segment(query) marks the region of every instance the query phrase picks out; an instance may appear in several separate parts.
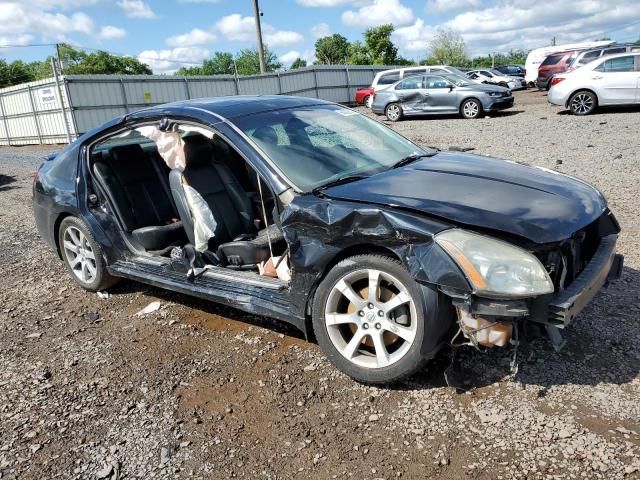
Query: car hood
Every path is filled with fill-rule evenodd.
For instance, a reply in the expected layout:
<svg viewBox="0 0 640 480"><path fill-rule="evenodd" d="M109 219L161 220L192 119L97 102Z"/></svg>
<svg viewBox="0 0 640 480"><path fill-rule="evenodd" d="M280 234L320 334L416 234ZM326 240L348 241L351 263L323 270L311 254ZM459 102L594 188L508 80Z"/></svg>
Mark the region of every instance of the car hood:
<svg viewBox="0 0 640 480"><path fill-rule="evenodd" d="M474 155L449 152L441 152L434 156L397 169L393 169L350 183L329 188L324 193L332 198L365 202L400 208L404 208L443 218L458 224L501 231L522 237L539 244L557 242L568 238L575 232L597 219L606 210L606 201L598 190L584 182L546 169L531 167L513 162Z"/></svg>

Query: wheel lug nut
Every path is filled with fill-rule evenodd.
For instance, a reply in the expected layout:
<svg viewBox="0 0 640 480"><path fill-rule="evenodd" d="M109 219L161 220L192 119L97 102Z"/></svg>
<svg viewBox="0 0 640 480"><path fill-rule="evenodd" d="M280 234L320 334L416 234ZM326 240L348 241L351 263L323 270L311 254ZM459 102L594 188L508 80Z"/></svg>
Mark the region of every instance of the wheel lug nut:
<svg viewBox="0 0 640 480"><path fill-rule="evenodd" d="M371 303L369 303L368 306L369 309L373 309L374 305Z"/></svg>
<svg viewBox="0 0 640 480"><path fill-rule="evenodd" d="M358 315L361 317L365 316L364 315L364 311L358 311Z"/></svg>
<svg viewBox="0 0 640 480"><path fill-rule="evenodd" d="M369 328L369 327L368 323L364 323L363 325L363 329L365 329L365 330Z"/></svg>
<svg viewBox="0 0 640 480"><path fill-rule="evenodd" d="M378 316L381 317L384 315L384 312L381 310L378 311Z"/></svg>
<svg viewBox="0 0 640 480"><path fill-rule="evenodd" d="M381 325L380 323L376 323L375 326L376 329L379 330L381 329Z"/></svg>

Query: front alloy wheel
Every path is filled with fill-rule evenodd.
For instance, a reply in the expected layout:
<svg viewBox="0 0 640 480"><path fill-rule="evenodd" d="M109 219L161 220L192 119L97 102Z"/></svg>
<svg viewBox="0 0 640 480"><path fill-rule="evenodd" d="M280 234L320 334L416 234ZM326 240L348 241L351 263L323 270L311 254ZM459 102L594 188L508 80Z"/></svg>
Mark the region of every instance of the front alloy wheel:
<svg viewBox="0 0 640 480"><path fill-rule="evenodd" d="M581 91L574 94L571 98L569 102L569 107L572 114L577 115L587 115L593 112L597 105L597 101L596 97L592 92L586 91Z"/></svg>
<svg viewBox="0 0 640 480"><path fill-rule="evenodd" d="M333 363L341 370L357 380L367 383L389 383L410 375L426 363L420 350L424 339L424 310L418 285L400 263L390 258L374 255L361 255L344 260L334 267L320 285L314 299L313 312L314 331L319 344Z"/></svg>
<svg viewBox="0 0 640 480"><path fill-rule="evenodd" d="M462 104L461 109L462 116L467 119L473 119L477 118L481 115L482 111L482 106L478 100L474 99L468 99Z"/></svg>

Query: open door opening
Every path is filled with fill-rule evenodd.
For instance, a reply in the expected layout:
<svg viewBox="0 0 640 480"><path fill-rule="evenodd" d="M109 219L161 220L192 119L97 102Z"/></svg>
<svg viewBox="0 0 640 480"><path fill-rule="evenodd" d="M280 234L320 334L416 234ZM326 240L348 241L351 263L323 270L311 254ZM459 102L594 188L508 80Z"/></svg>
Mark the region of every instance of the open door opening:
<svg viewBox="0 0 640 480"><path fill-rule="evenodd" d="M231 145L213 132L197 125L172 123L164 120L157 124L136 127L92 145L90 153L90 168L111 205L124 234L135 253L154 257L174 263L181 258L198 267L201 272L209 268L221 268L259 275L274 276L289 281L288 248L279 226L279 205L276 197L266 183Z"/></svg>

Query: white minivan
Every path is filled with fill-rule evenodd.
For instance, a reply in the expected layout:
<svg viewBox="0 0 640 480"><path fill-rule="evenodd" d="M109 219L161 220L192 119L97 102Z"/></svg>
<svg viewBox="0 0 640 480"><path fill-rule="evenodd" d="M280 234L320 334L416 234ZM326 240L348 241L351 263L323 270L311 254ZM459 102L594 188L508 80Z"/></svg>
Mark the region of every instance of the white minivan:
<svg viewBox="0 0 640 480"><path fill-rule="evenodd" d="M370 87L374 93L377 91L383 90L407 76L428 73L452 73L465 76L464 72L454 67L442 65L435 65L433 66L416 66L401 68L386 70L378 72L375 76ZM373 101L373 94L367 98L366 105L370 109Z"/></svg>

